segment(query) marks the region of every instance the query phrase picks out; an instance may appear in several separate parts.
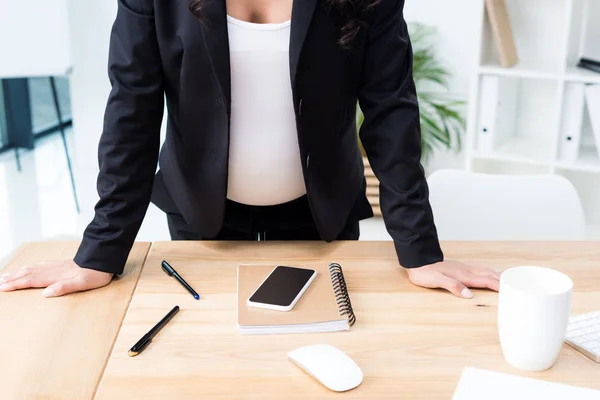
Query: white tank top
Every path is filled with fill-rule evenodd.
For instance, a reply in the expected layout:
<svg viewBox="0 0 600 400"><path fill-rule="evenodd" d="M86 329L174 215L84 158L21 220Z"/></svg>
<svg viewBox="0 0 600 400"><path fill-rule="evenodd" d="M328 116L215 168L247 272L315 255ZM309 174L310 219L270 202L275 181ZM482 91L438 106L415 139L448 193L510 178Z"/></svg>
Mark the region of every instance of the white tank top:
<svg viewBox="0 0 600 400"><path fill-rule="evenodd" d="M298 142L290 79L289 58L290 22L278 24L259 24L238 20L228 16L228 25L231 73L231 118L229 155L228 198L239 203L253 205L270 205L279 204L296 199L306 193Z"/></svg>

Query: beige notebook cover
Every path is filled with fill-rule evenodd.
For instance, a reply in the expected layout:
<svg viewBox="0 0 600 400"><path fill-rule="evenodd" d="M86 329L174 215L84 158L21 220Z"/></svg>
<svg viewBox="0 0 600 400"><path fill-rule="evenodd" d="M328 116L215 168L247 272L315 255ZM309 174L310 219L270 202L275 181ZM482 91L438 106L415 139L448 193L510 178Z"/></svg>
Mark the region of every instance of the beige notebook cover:
<svg viewBox="0 0 600 400"><path fill-rule="evenodd" d="M507 67L514 66L518 61L518 55L511 27L508 13L506 7L505 0L486 0L486 6L487 12L492 29L495 41L499 52L500 62L503 67Z"/></svg>
<svg viewBox="0 0 600 400"><path fill-rule="evenodd" d="M346 330L354 323L354 316L340 264L329 265L323 264L302 263L301 265L288 265L294 267L315 269L317 273L315 279L291 311L279 311L249 307L246 301L277 265L255 265L246 264L238 266L238 326L242 331L255 329L256 333L315 332Z"/></svg>

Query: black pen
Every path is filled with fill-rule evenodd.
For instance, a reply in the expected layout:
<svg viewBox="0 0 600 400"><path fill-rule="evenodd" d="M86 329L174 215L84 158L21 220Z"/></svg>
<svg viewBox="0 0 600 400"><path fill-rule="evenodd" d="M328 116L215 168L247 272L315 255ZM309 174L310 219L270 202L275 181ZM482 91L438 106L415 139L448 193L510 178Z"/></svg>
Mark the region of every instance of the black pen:
<svg viewBox="0 0 600 400"><path fill-rule="evenodd" d="M172 310L147 333L129 350L128 355L132 357L136 356L144 350L151 341L152 339L167 323L179 310L179 306L175 306Z"/></svg>
<svg viewBox="0 0 600 400"><path fill-rule="evenodd" d="M199 296L177 272L165 261L162 261L161 265L163 270L170 276L172 276L188 290L193 296L196 300L199 300Z"/></svg>

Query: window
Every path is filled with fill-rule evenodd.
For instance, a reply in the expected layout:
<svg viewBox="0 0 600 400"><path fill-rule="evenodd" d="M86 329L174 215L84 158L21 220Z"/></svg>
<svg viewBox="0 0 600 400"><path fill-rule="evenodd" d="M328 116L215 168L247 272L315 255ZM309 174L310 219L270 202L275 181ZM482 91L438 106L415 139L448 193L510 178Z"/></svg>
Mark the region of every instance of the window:
<svg viewBox="0 0 600 400"><path fill-rule="evenodd" d="M16 147L32 148L36 137L57 131L59 127L59 122L52 91L51 81L49 77L37 77L26 79L0 80L0 124L0 151ZM60 108L62 123L69 126L72 120L69 86L69 79L64 77L55 78L58 101ZM10 133L7 122L8 118L6 101L10 95L13 113L10 126L12 127Z"/></svg>
<svg viewBox="0 0 600 400"><path fill-rule="evenodd" d="M1 149L7 146L8 142L7 136L6 121L3 90L2 85L0 85L0 149Z"/></svg>
<svg viewBox="0 0 600 400"><path fill-rule="evenodd" d="M38 134L57 127L58 123L58 119L52 94L50 80L49 78L29 78L29 87L31 107L31 114L33 130L34 134ZM63 123L71 119L71 110L68 78L55 78L57 92Z"/></svg>

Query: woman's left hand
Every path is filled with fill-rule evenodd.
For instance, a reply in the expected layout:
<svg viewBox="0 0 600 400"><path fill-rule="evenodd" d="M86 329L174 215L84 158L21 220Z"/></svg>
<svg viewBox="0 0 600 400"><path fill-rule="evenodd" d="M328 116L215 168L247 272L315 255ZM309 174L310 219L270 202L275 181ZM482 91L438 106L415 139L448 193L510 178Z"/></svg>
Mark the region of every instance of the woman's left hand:
<svg viewBox="0 0 600 400"><path fill-rule="evenodd" d="M429 288L441 288L449 291L456 296L463 298L472 298L473 295L469 288L487 288L495 291L499 291L499 284L500 274L496 271L483 267L470 266L456 261L443 261L440 262L416 268L407 269L408 275L411 282L418 286Z"/></svg>

